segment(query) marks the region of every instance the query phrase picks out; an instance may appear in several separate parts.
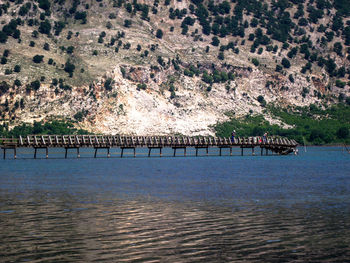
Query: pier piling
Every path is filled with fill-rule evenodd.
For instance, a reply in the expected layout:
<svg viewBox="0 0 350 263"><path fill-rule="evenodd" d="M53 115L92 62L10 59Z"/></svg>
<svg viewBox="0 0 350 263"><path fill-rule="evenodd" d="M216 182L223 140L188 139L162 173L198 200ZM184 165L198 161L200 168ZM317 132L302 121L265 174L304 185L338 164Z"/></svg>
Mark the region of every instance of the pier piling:
<svg viewBox="0 0 350 263"><path fill-rule="evenodd" d="M94 159L95 157L96 159L97 155L98 148L95 147Z"/></svg>

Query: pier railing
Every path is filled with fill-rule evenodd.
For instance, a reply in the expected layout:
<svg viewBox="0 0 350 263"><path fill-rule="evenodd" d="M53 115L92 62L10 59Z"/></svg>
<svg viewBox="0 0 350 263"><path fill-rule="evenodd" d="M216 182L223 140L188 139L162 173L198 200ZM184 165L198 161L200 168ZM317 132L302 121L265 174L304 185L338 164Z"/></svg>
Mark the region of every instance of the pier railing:
<svg viewBox="0 0 350 263"><path fill-rule="evenodd" d="M254 147L258 147L280 154L292 152L298 144L295 140L291 140L283 137L236 137L233 139L224 137L186 136L132 136L116 135L112 136L104 135L29 135L27 136L19 136L19 138L0 138L0 145L4 152L4 157L6 149L13 149L27 147L35 148L35 154L37 148L53 148L57 147L66 149L73 148L92 147L96 149L95 156L98 148L107 148L109 153L109 148L118 147L122 149L131 148L133 149L141 147L148 147L150 150L154 148L162 149L168 147L175 149L174 154L177 148L184 148L189 147L196 148L198 154L198 148L204 148L215 147L220 148L220 156L222 148L229 148L232 153L232 147L241 147L243 156L243 148L252 148L254 154Z"/></svg>

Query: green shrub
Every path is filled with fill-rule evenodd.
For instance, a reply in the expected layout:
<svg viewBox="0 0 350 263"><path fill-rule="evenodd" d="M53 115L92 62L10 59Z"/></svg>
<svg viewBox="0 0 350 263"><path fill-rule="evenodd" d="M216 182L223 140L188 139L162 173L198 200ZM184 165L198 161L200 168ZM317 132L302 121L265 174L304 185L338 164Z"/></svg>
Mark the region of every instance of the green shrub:
<svg viewBox="0 0 350 263"><path fill-rule="evenodd" d="M195 74L191 71L187 69L184 70L184 75L186 76L193 77L194 75Z"/></svg>
<svg viewBox="0 0 350 263"><path fill-rule="evenodd" d="M145 90L147 89L147 85L144 83L140 84L137 85L137 90L142 90L140 89Z"/></svg>
<svg viewBox="0 0 350 263"><path fill-rule="evenodd" d="M276 65L275 71L277 72L281 72L283 68L282 67L281 65Z"/></svg>
<svg viewBox="0 0 350 263"><path fill-rule="evenodd" d="M116 19L117 17L115 13L110 13L108 17L110 18L108 19Z"/></svg>
<svg viewBox="0 0 350 263"><path fill-rule="evenodd" d="M260 63L258 59L254 58L253 57L252 62L255 66L259 66Z"/></svg>
<svg viewBox="0 0 350 263"><path fill-rule="evenodd" d="M346 83L340 80L336 80L336 86L339 88L344 88L346 84Z"/></svg>
<svg viewBox="0 0 350 263"><path fill-rule="evenodd" d="M113 87L114 83L114 80L111 78L107 78L107 79L104 84L104 88L108 91L111 91Z"/></svg>

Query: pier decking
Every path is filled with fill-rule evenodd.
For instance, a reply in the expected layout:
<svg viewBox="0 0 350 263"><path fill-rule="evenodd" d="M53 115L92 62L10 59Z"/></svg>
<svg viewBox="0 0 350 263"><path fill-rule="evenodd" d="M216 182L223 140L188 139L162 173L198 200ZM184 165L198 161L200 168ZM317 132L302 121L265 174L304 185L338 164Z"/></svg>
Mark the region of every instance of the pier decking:
<svg viewBox="0 0 350 263"><path fill-rule="evenodd" d="M176 156L176 149L182 149L185 157L187 148L195 148L197 157L199 149L205 149L208 156L208 149L214 147L219 148L219 155L222 156L222 149L226 148L230 149L230 155L232 155L232 148L237 147L241 148L241 155L245 154L243 148L251 148L253 156L255 153L255 147L259 147L263 156L265 149L265 155L268 155L269 151L276 154L288 154L294 151L298 145L296 141L281 137L269 137L265 138L259 137L238 137L233 140L229 138L196 136L195 137L179 136L127 136L117 135L113 136L97 135L32 135L28 136L15 138L0 138L0 145L3 150L3 158L6 159L6 154L7 150L13 150L15 160L17 156L17 148L34 148L34 158L37 158L37 149L45 149L47 159L49 155L49 148L65 148L65 159L69 149L76 149L77 157L80 158L80 148L95 148L94 156L96 159L98 149L107 149L107 157L110 157L110 148L121 148L120 158L124 156L124 149L132 149L136 158L136 148L148 148L148 155L150 158L152 149L159 149L159 156L162 156L162 148L172 148L174 152L173 156Z"/></svg>

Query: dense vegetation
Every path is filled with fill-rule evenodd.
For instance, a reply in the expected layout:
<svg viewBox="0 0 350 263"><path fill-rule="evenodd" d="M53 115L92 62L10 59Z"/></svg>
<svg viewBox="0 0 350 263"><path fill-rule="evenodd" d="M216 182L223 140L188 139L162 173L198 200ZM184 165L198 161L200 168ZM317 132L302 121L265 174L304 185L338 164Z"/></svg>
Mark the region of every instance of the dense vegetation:
<svg viewBox="0 0 350 263"><path fill-rule="evenodd" d="M9 131L8 124L4 124L0 126L0 137L13 137L18 138L21 134L21 136L32 135L53 135L76 134L88 134L88 132L84 130L75 128L72 122L66 121L54 120L46 123L40 122L35 122L32 124L28 124L24 123L15 127Z"/></svg>
<svg viewBox="0 0 350 263"><path fill-rule="evenodd" d="M319 145L324 144L335 144L350 143L350 105L339 104L322 111L314 105L310 105L310 107L299 107L282 110L270 105L267 109L271 114L287 124L293 126L293 128L285 129L277 125L271 125L260 115L253 116L249 115L241 119L232 119L228 122L218 124L215 128L218 136L230 137L231 131L235 129L238 136L262 136L266 131L272 136L286 136L297 141L301 144L305 142L309 144Z"/></svg>

